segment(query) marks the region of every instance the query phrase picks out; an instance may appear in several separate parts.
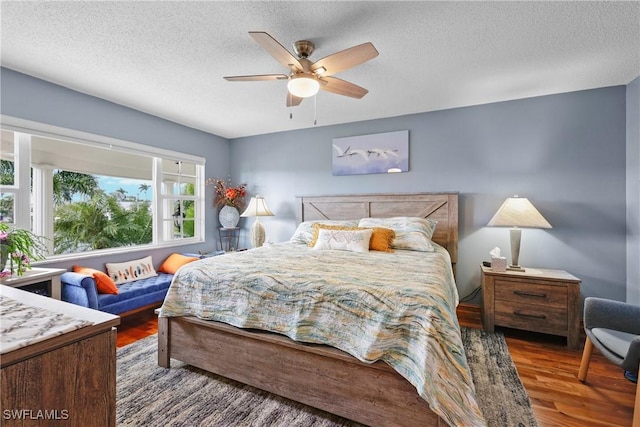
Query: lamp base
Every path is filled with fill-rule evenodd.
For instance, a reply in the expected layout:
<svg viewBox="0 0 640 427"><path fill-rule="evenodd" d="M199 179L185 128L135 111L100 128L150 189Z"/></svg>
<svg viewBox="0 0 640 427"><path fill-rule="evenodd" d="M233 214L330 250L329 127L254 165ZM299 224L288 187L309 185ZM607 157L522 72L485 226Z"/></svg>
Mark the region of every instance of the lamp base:
<svg viewBox="0 0 640 427"><path fill-rule="evenodd" d="M250 242L254 248L261 247L265 240L265 231L263 226L256 216L256 219L253 224L250 230Z"/></svg>
<svg viewBox="0 0 640 427"><path fill-rule="evenodd" d="M513 265L509 265L507 268L507 270L514 271L524 272L525 270L526 269L520 266Z"/></svg>

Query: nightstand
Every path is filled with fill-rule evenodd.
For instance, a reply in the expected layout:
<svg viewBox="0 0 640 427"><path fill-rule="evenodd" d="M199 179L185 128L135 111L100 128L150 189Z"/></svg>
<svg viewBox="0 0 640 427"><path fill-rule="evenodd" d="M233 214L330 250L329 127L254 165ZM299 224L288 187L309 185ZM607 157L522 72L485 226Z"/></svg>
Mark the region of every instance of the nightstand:
<svg viewBox="0 0 640 427"><path fill-rule="evenodd" d="M579 306L580 286L581 280L564 271L533 268L528 268L523 272L514 271L496 272L487 267L481 266L483 303L482 314L484 329L488 332L493 332L496 326L500 326L567 337L567 347L577 348L579 343L580 323Z"/></svg>

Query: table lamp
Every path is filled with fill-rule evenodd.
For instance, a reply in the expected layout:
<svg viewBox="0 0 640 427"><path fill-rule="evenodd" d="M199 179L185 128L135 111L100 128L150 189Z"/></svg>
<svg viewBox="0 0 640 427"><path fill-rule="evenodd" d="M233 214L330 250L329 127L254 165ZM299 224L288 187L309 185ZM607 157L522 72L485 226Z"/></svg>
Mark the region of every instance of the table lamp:
<svg viewBox="0 0 640 427"><path fill-rule="evenodd" d="M487 226L493 226L512 227L510 231L510 238L512 262L507 268L508 270L525 271L519 264L519 256L521 240L521 231L520 227L527 228L553 228L527 198L521 198L516 195L507 199L489 222Z"/></svg>
<svg viewBox="0 0 640 427"><path fill-rule="evenodd" d="M264 198L258 195L251 198L248 206L241 215L241 217L256 217L256 218L250 230L250 241L253 247L258 247L262 246L265 240L265 230L259 219L260 216L271 216L275 215L268 208Z"/></svg>

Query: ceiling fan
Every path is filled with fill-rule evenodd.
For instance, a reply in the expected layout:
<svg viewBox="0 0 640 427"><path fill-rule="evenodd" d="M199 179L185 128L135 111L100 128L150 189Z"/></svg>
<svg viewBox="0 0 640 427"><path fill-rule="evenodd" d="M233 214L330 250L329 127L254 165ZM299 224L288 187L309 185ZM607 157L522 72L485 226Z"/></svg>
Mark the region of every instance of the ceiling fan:
<svg viewBox="0 0 640 427"><path fill-rule="evenodd" d="M296 41L293 45L297 58L271 36L265 32L249 32L250 36L280 63L290 70L289 74L272 74L237 76L228 76L223 78L229 81L251 81L288 80L288 91L286 105L290 107L299 105L304 98L315 95L320 89L337 94L359 99L368 93L367 89L341 79L331 76L337 73L361 64L378 56L378 52L372 43L368 42L349 48L325 57L315 62L311 62L308 58L314 51L315 45L307 40Z"/></svg>

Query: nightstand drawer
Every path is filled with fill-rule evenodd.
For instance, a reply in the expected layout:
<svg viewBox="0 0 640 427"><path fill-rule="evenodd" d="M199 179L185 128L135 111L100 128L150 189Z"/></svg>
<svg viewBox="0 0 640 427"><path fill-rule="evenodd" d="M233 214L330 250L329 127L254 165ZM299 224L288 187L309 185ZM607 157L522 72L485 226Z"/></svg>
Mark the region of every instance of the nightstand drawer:
<svg viewBox="0 0 640 427"><path fill-rule="evenodd" d="M507 327L545 333L565 335L567 330L567 320L566 309L544 307L544 306L522 303L504 303L496 306L495 311L495 323Z"/></svg>
<svg viewBox="0 0 640 427"><path fill-rule="evenodd" d="M495 279L495 300L506 303L507 306L510 301L515 304L530 305L538 305L547 308L557 308L566 310L568 297L566 286L559 286L550 284L525 282L511 279L507 280L501 279Z"/></svg>

